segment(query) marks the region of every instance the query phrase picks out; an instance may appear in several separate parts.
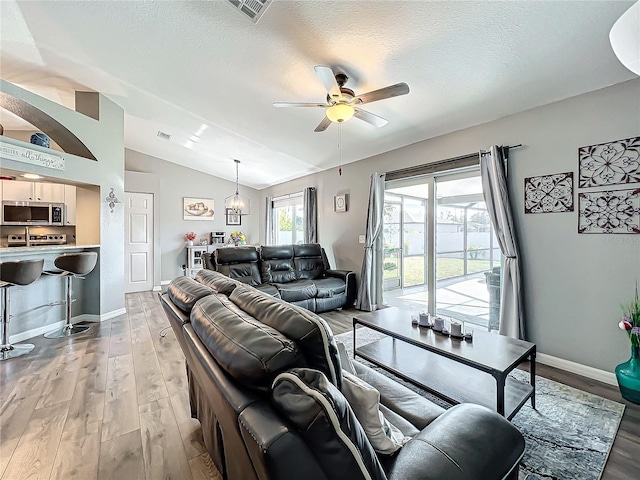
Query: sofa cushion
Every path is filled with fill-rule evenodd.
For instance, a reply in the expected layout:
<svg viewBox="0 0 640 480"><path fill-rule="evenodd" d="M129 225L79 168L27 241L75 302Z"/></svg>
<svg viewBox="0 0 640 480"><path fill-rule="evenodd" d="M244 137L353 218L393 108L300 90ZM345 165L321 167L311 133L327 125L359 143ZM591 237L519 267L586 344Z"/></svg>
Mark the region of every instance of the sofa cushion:
<svg viewBox="0 0 640 480"><path fill-rule="evenodd" d="M381 454L389 455L394 453L410 440L410 437L405 437L403 433L388 420L380 410L380 393L372 386L350 373L343 371L342 393L349 403L375 451Z"/></svg>
<svg viewBox="0 0 640 480"><path fill-rule="evenodd" d="M293 245L279 245L277 246L263 246L260 251L260 264L261 278L263 283L285 283L293 281L297 279L294 267L293 254Z"/></svg>
<svg viewBox="0 0 640 480"><path fill-rule="evenodd" d="M214 254L217 271L231 278L252 286L259 285L261 281L258 263L259 256L255 247L245 246L239 247L229 247L219 248L215 250Z"/></svg>
<svg viewBox="0 0 640 480"><path fill-rule="evenodd" d="M380 392L382 404L410 422L420 431L445 412L446 410L385 375L355 360L352 363L358 377L362 379L374 387Z"/></svg>
<svg viewBox="0 0 640 480"><path fill-rule="evenodd" d="M254 288L264 293L276 298L281 298L280 294L277 288L274 286L270 284L259 284L261 285L256 285Z"/></svg>
<svg viewBox="0 0 640 480"><path fill-rule="evenodd" d="M171 281L167 289L167 293L172 302L180 309L188 314L190 313L195 303L201 298L214 293L212 289L195 281L195 280L189 277L184 276L178 277Z"/></svg>
<svg viewBox="0 0 640 480"><path fill-rule="evenodd" d="M305 358L308 366L324 373L330 381L339 388L341 387L341 368L336 343L331 330L323 319L309 311L281 300L266 296L252 289L245 287L235 289L229 299L245 312L261 322L274 328L292 340L297 344Z"/></svg>
<svg viewBox="0 0 640 480"><path fill-rule="evenodd" d="M318 292L317 295L318 298L328 298L339 295L344 294L346 290L346 285L344 280L338 278L332 277L327 277L314 280L314 284L315 284Z"/></svg>
<svg viewBox="0 0 640 480"><path fill-rule="evenodd" d="M295 302L317 297L318 290L314 282L307 280L296 280L286 283L272 283L273 286L276 287L282 299L289 302Z"/></svg>
<svg viewBox="0 0 640 480"><path fill-rule="evenodd" d="M219 272L217 272L207 269L201 269L196 275L195 280L200 283L207 286L220 293L228 296L241 282L228 277Z"/></svg>
<svg viewBox="0 0 640 480"><path fill-rule="evenodd" d="M293 245L294 255L294 262L297 278L302 279L317 279L322 277L325 269L325 264L322 253L322 250L319 244L302 244L302 245Z"/></svg>
<svg viewBox="0 0 640 480"><path fill-rule="evenodd" d="M191 313L191 322L195 333L219 365L236 380L248 387L261 390L268 390L271 381L278 372L291 367L305 365L305 360L295 343L276 330L247 315L239 309L223 295L210 295L195 303ZM257 291L256 295L265 296Z"/></svg>
<svg viewBox="0 0 640 480"><path fill-rule="evenodd" d="M272 399L277 409L299 429L301 435L325 472L330 480L337 479L387 480L383 469L362 428L345 398L335 386L331 384L321 372L310 369L299 368L279 374L275 379L272 389Z"/></svg>

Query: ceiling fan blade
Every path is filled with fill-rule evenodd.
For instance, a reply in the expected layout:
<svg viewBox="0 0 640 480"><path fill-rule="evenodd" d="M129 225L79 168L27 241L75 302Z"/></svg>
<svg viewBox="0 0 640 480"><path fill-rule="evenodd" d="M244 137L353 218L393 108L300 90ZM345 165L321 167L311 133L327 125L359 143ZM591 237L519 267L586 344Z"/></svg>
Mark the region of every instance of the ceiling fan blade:
<svg viewBox="0 0 640 480"><path fill-rule="evenodd" d="M355 108L354 118L355 117L377 127L381 127L385 126L389 121L385 119L369 112L358 108Z"/></svg>
<svg viewBox="0 0 640 480"><path fill-rule="evenodd" d="M286 102L274 102L273 105L275 107L319 107L326 108L330 106L329 104L319 103L308 103Z"/></svg>
<svg viewBox="0 0 640 480"><path fill-rule="evenodd" d="M393 97L408 94L410 91L409 86L404 82L380 89L365 93L354 98L352 104L355 105L359 105Z"/></svg>
<svg viewBox="0 0 640 480"><path fill-rule="evenodd" d="M332 98L341 96L340 88L336 80L335 75L333 71L330 67L326 66L319 65L314 67L317 74L324 86L327 91Z"/></svg>
<svg viewBox="0 0 640 480"><path fill-rule="evenodd" d="M325 116L323 120L320 123L315 129L314 132L322 132L326 130L330 125L332 122Z"/></svg>

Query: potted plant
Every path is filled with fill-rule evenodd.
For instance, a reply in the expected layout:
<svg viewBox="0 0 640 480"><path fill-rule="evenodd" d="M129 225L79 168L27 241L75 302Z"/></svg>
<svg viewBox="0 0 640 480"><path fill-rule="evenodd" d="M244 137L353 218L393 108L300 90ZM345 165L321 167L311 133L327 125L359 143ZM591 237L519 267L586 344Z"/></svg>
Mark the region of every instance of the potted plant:
<svg viewBox="0 0 640 480"><path fill-rule="evenodd" d="M246 236L240 231L233 231L235 232L231 232L229 242L236 246L247 243L246 242Z"/></svg>
<svg viewBox="0 0 640 480"><path fill-rule="evenodd" d="M635 296L633 301L627 305L623 305L623 317L618 326L627 333L631 346L631 357L628 361L621 364L616 367L615 371L622 397L636 404L640 404L640 302L638 294L638 288L636 283Z"/></svg>

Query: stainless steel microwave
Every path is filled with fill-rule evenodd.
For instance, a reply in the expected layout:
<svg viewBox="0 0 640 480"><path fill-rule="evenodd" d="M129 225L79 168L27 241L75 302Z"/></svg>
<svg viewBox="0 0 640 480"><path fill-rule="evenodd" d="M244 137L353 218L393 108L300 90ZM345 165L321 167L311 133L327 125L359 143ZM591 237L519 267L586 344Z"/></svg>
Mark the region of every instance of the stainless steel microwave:
<svg viewBox="0 0 640 480"><path fill-rule="evenodd" d="M4 201L2 204L2 225L19 225L64 226L64 204L60 203L32 202L16 201Z"/></svg>

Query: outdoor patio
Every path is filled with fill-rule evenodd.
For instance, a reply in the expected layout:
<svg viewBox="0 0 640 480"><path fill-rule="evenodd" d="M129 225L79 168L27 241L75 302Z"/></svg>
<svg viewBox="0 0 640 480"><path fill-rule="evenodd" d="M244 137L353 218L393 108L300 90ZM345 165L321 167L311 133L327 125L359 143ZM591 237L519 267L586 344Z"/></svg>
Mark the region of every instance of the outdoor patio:
<svg viewBox="0 0 640 480"><path fill-rule="evenodd" d="M477 273L470 275L446 279L438 281L436 290L437 306L437 314L444 317L472 324L478 327L489 330L489 314L490 310L489 293L484 273ZM384 292L384 304L409 309L415 312L426 311L428 307L428 294L426 284L415 287L392 289Z"/></svg>

